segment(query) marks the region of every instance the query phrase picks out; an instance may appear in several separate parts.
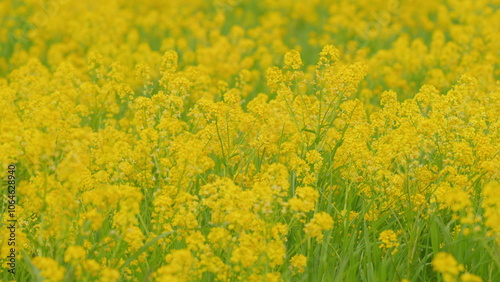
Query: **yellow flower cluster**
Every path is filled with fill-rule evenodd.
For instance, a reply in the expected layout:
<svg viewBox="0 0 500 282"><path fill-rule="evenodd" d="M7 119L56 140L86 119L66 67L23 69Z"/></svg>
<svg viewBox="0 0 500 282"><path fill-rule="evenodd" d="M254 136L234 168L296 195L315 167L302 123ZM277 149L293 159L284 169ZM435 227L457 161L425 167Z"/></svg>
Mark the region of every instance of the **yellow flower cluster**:
<svg viewBox="0 0 500 282"><path fill-rule="evenodd" d="M483 193L483 197L482 206L485 210L484 215L486 218L485 225L491 229L488 234L496 239L498 245L500 246L500 184L497 182L493 182L487 184L484 188Z"/></svg>
<svg viewBox="0 0 500 282"><path fill-rule="evenodd" d="M290 259L290 269L291 267L292 271L295 271L299 273L303 273L304 271L304 269L307 264L307 257L301 254L297 254L299 255L296 255Z"/></svg>
<svg viewBox="0 0 500 282"><path fill-rule="evenodd" d="M438 272L440 272L443 276L443 280L446 282L462 281L463 282L479 282L483 281L481 278L473 274L466 272L459 276L460 272L464 271L464 266L458 263L455 258L451 254L444 252L437 253L432 262L433 269Z"/></svg>
<svg viewBox="0 0 500 282"><path fill-rule="evenodd" d="M379 248L384 249L390 249L394 248L392 254L394 254L398 251L397 248L400 244L398 241L397 234L392 230L386 230L382 232L381 232L379 237L379 241L383 242L379 246Z"/></svg>
<svg viewBox="0 0 500 282"><path fill-rule="evenodd" d="M315 237L318 242L322 240L324 236L323 235L323 231L325 231L330 230L333 226L333 220L331 216L327 213L325 212L318 212L320 213L316 213L310 222L306 224L304 229L305 233L311 235L309 236Z"/></svg>
<svg viewBox="0 0 500 282"><path fill-rule="evenodd" d="M16 277L7 271L0 273L0 280L95 281L273 281L303 280L368 281L436 281L440 272L445 281L500 281L500 71L500 4L498 0L381 1L226 0L204 1L108 0L1 1L0 2L0 173L6 181L10 163L16 165L15 241ZM7 265L13 245L8 229L11 214L4 212L0 228L0 263ZM3 194L5 210L10 210L8 195ZM457 254L460 265L450 253Z"/></svg>
<svg viewBox="0 0 500 282"><path fill-rule="evenodd" d="M57 261L51 258L45 257L36 257L33 261L34 266L38 268L40 271L39 275L45 280L43 281L60 281L63 279L65 272L65 268L60 265Z"/></svg>

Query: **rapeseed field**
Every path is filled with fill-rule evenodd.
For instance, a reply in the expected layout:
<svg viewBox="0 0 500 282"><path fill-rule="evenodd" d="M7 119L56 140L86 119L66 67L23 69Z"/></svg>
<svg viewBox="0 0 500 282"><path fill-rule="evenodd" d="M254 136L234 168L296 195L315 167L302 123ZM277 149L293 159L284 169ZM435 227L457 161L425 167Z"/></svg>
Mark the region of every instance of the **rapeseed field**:
<svg viewBox="0 0 500 282"><path fill-rule="evenodd" d="M300 281L500 281L500 0L355 0L210 0L107 0L5 0L0 2L0 158L2 181L2 222L0 226L1 280L6 281Z"/></svg>

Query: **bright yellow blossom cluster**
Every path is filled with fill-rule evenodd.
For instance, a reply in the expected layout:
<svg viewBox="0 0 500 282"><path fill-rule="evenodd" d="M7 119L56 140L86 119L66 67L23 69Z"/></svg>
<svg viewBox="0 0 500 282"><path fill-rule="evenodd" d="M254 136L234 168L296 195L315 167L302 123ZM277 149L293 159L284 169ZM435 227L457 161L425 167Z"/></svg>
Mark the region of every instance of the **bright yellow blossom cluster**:
<svg viewBox="0 0 500 282"><path fill-rule="evenodd" d="M484 281L476 275L466 272L459 276L459 273L464 270L464 266L458 263L455 258L451 254L444 252L439 252L434 258L432 262L433 268L435 271L440 272L443 276L443 280L446 282L462 281L463 282L479 282Z"/></svg>
<svg viewBox="0 0 500 282"><path fill-rule="evenodd" d="M299 273L303 273L306 265L307 265L307 257L301 254L297 254L299 255L296 255L290 259L290 269L291 267L292 271L295 271Z"/></svg>
<svg viewBox="0 0 500 282"><path fill-rule="evenodd" d="M496 0L385 1L221 0L211 1L63 0L29 1L0 1L0 157L3 198L0 240L1 281L40 281L345 281L438 281L500 281L500 2ZM15 181L15 202L8 196ZM15 218L15 232L8 229Z"/></svg>
<svg viewBox="0 0 500 282"><path fill-rule="evenodd" d="M384 249L390 249L394 248L392 254L394 254L398 251L397 248L400 244L398 241L397 234L392 230L385 230L380 233L379 240L383 243L379 245L379 248Z"/></svg>

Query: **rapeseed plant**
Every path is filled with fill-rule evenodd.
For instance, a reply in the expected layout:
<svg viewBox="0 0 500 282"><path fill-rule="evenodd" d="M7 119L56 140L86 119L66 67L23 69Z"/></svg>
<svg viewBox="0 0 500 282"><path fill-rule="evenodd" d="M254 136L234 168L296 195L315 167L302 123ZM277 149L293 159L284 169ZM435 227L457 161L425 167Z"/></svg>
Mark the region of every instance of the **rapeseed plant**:
<svg viewBox="0 0 500 282"><path fill-rule="evenodd" d="M500 51L499 1L388 1L253 1L245 0L189 1L55 0L42 2L13 0L0 2L0 159L4 181L0 243L1 279L7 281L439 281L500 281Z"/></svg>

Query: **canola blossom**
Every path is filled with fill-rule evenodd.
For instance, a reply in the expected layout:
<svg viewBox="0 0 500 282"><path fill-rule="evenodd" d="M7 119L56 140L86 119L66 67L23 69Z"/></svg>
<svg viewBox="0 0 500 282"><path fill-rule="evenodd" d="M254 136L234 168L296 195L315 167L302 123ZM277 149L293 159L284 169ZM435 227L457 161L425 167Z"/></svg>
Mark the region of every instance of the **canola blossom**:
<svg viewBox="0 0 500 282"><path fill-rule="evenodd" d="M24 1L8 0L0 2L0 158L2 181L2 222L0 226L1 281L478 281L500 281L500 20L500 0L383 1L303 0L124 1L70 0Z"/></svg>

